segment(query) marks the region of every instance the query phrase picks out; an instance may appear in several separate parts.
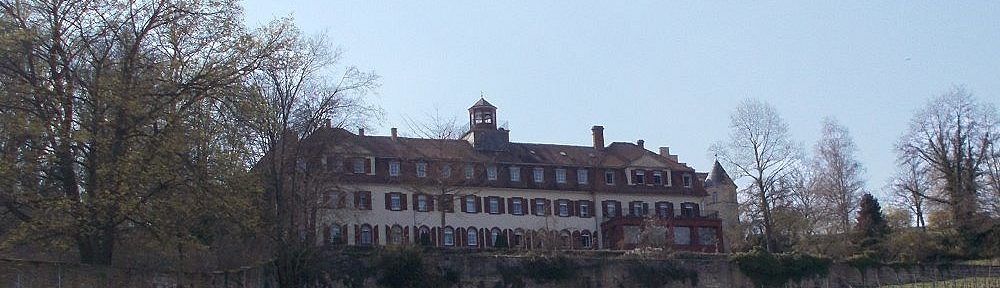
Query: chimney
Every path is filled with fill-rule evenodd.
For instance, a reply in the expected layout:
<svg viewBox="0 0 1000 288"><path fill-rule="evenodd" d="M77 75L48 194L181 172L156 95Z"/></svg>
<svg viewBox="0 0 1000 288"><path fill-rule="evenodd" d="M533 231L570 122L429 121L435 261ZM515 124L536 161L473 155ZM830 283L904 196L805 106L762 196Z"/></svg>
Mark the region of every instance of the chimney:
<svg viewBox="0 0 1000 288"><path fill-rule="evenodd" d="M636 141L636 145L640 148L644 149L644 140L640 139Z"/></svg>
<svg viewBox="0 0 1000 288"><path fill-rule="evenodd" d="M659 154L664 157L669 157L670 153L670 148L668 147L659 147Z"/></svg>
<svg viewBox="0 0 1000 288"><path fill-rule="evenodd" d="M391 138L393 141L397 140L397 128L393 127L392 129L391 127Z"/></svg>
<svg viewBox="0 0 1000 288"><path fill-rule="evenodd" d="M358 135L361 136L365 136L365 132L364 128L358 128Z"/></svg>
<svg viewBox="0 0 1000 288"><path fill-rule="evenodd" d="M594 126L592 127L593 137L593 144L594 148L599 150L604 148L605 147L604 142L604 133L603 135L604 127L602 126Z"/></svg>

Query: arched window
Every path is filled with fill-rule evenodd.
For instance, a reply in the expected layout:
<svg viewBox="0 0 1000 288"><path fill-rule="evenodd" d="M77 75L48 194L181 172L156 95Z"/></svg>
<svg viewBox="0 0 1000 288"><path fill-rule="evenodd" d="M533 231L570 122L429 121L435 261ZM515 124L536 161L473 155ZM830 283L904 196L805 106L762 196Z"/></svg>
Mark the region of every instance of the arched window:
<svg viewBox="0 0 1000 288"><path fill-rule="evenodd" d="M519 229L515 229L510 245L512 247L521 247L524 245L525 233L522 229L518 228Z"/></svg>
<svg viewBox="0 0 1000 288"><path fill-rule="evenodd" d="M580 233L580 237L579 239L580 243L580 247L585 248L591 248L592 246L591 234L588 230L584 230Z"/></svg>
<svg viewBox="0 0 1000 288"><path fill-rule="evenodd" d="M393 225L390 230L390 238L389 240L391 244L398 245L403 243L403 230L401 226L397 225Z"/></svg>
<svg viewBox="0 0 1000 288"><path fill-rule="evenodd" d="M560 243L563 248L570 248L572 243L571 233L567 230L562 230L559 235L561 241L560 242L562 243Z"/></svg>
<svg viewBox="0 0 1000 288"><path fill-rule="evenodd" d="M430 229L426 226L421 226L419 229L418 236L417 242L422 245L428 246L432 245L430 234Z"/></svg>
<svg viewBox="0 0 1000 288"><path fill-rule="evenodd" d="M342 228L340 225L336 224L331 224L330 227L329 232L329 237L331 244L341 244L343 240L343 233Z"/></svg>
<svg viewBox="0 0 1000 288"><path fill-rule="evenodd" d="M360 240L362 242L358 244L362 245L372 245L373 241L372 229L370 225L366 224L363 224L360 229L361 233Z"/></svg>
<svg viewBox="0 0 1000 288"><path fill-rule="evenodd" d="M509 246L506 240L507 239L501 239L503 236L501 230L498 228L493 228L491 231L491 236L490 240L492 241L494 247L505 248Z"/></svg>
<svg viewBox="0 0 1000 288"><path fill-rule="evenodd" d="M467 231L467 246L478 246L478 236L477 229L474 227L469 227Z"/></svg>
<svg viewBox="0 0 1000 288"><path fill-rule="evenodd" d="M454 241L455 237L454 233L454 229L451 227L446 227L444 228L443 237L443 245L446 246L454 246L455 242Z"/></svg>

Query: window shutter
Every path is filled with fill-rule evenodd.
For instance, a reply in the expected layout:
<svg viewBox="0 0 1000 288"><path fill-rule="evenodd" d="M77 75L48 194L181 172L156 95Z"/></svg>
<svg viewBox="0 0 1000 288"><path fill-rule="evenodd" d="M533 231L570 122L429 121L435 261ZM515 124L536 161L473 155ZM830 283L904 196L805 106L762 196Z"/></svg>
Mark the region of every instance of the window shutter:
<svg viewBox="0 0 1000 288"><path fill-rule="evenodd" d="M436 202L434 197L431 197L429 194L427 197L427 210L430 211L435 211L435 206L434 206Z"/></svg>
<svg viewBox="0 0 1000 288"><path fill-rule="evenodd" d="M642 204L642 216L645 216L649 214L649 207L648 203L644 202Z"/></svg>
<svg viewBox="0 0 1000 288"><path fill-rule="evenodd" d="M513 202L515 198L516 197L510 197L512 198L507 198L506 201L507 207L513 207ZM513 210L512 208L511 210ZM522 207L523 209L523 206Z"/></svg>
<svg viewBox="0 0 1000 288"><path fill-rule="evenodd" d="M605 200L601 202L602 214L603 215L606 217L610 217L612 215L608 215L609 211L608 210L609 201Z"/></svg>
<svg viewBox="0 0 1000 288"><path fill-rule="evenodd" d="M468 205L466 201L468 201L467 198L469 196L464 196L466 197L460 197L460 204L459 202L460 210L463 212L469 212L467 209Z"/></svg>
<svg viewBox="0 0 1000 288"><path fill-rule="evenodd" d="M535 201L537 201L537 198L531 199L528 205L528 209L532 215L536 214Z"/></svg>
<svg viewBox="0 0 1000 288"><path fill-rule="evenodd" d="M344 208L346 205L346 193L340 192L336 192L337 194L337 208ZM347 229L343 230L346 231L346 230Z"/></svg>
<svg viewBox="0 0 1000 288"><path fill-rule="evenodd" d="M366 191L364 192L366 196L365 199L366 200L365 207L369 210L373 210L371 193L370 191Z"/></svg>
<svg viewBox="0 0 1000 288"><path fill-rule="evenodd" d="M354 226L354 237L355 245L360 245L361 243L361 237L360 226L356 224Z"/></svg>
<svg viewBox="0 0 1000 288"><path fill-rule="evenodd" d="M637 183L637 171L636 169L633 169L629 170L629 184L632 185L636 185Z"/></svg>
<svg viewBox="0 0 1000 288"><path fill-rule="evenodd" d="M475 200L475 207L476 211L471 211L474 213L478 213L484 210L482 208L482 203L481 198L477 196L473 196Z"/></svg>
<svg viewBox="0 0 1000 288"><path fill-rule="evenodd" d="M551 207L552 201L547 199L545 201L545 215L550 215L552 214L552 210Z"/></svg>
<svg viewBox="0 0 1000 288"><path fill-rule="evenodd" d="M622 206L621 207L621 202L617 201L615 201L612 203L615 207L615 213L614 217L619 217L623 215Z"/></svg>
<svg viewBox="0 0 1000 288"><path fill-rule="evenodd" d="M409 227L404 227L403 234L403 243L405 244L409 244L410 240L409 235L409 231L410 231Z"/></svg>
<svg viewBox="0 0 1000 288"><path fill-rule="evenodd" d="M373 165L374 159L372 158L366 158L364 159L365 167L365 173L368 174L373 174Z"/></svg>
<svg viewBox="0 0 1000 288"><path fill-rule="evenodd" d="M384 204L386 210L391 210L391 208L392 208L390 204L391 200L391 194L393 193L385 193L384 196L385 199Z"/></svg>
<svg viewBox="0 0 1000 288"><path fill-rule="evenodd" d="M373 225L372 228L373 241L372 242L374 246L377 246L379 243L379 228L377 225Z"/></svg>
<svg viewBox="0 0 1000 288"><path fill-rule="evenodd" d="M407 210L407 197L405 197L405 194L399 193L400 194L400 198L401 204L400 203L401 210Z"/></svg>
<svg viewBox="0 0 1000 288"><path fill-rule="evenodd" d="M413 194L412 197L412 209L415 211L419 211L418 206L419 200L419 196L420 198L421 194Z"/></svg>
<svg viewBox="0 0 1000 288"><path fill-rule="evenodd" d="M360 191L356 191L354 194L353 201L354 199L354 207L357 208L361 208L361 199L360 197L361 193Z"/></svg>
<svg viewBox="0 0 1000 288"><path fill-rule="evenodd" d="M506 207L504 199L500 197L497 197L497 200L499 208L499 213L501 214L505 214L506 212Z"/></svg>
<svg viewBox="0 0 1000 288"><path fill-rule="evenodd" d="M330 236L331 230L330 226L324 226L323 241L324 244L330 244L331 242Z"/></svg>

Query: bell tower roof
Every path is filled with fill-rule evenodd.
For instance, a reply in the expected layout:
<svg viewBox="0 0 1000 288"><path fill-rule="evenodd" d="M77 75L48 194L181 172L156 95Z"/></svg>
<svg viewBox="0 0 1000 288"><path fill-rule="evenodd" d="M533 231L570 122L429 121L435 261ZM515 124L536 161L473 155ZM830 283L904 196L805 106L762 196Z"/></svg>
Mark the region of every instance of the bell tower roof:
<svg viewBox="0 0 1000 288"><path fill-rule="evenodd" d="M498 107L496 107L481 97L481 99L479 100L471 107L468 109L470 110L478 108L485 108L483 107L496 109Z"/></svg>

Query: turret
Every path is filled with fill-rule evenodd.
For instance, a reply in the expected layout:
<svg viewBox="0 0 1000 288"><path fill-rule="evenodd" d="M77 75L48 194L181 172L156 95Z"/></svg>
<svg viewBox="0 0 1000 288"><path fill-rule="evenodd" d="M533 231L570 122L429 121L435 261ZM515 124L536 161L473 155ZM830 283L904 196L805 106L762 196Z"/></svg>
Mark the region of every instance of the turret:
<svg viewBox="0 0 1000 288"><path fill-rule="evenodd" d="M509 143L509 131L503 128L497 128L497 108L482 98L468 109L469 113L469 131L465 132L462 139L470 142L476 150L483 151L505 151Z"/></svg>

